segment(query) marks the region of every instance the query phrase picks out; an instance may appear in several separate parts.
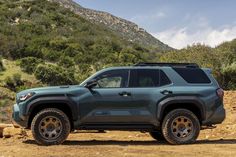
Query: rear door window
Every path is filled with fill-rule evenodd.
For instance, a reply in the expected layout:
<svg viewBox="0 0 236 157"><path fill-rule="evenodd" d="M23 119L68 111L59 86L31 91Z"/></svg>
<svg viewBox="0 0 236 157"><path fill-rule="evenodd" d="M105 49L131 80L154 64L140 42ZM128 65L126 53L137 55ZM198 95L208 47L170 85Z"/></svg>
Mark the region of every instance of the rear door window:
<svg viewBox="0 0 236 157"><path fill-rule="evenodd" d="M170 84L171 83L169 79L163 71L158 69L134 69L136 70L131 70L130 87L158 87L164 85Z"/></svg>
<svg viewBox="0 0 236 157"><path fill-rule="evenodd" d="M166 85L171 84L171 82L167 75L161 70L160 71L160 86L162 86Z"/></svg>

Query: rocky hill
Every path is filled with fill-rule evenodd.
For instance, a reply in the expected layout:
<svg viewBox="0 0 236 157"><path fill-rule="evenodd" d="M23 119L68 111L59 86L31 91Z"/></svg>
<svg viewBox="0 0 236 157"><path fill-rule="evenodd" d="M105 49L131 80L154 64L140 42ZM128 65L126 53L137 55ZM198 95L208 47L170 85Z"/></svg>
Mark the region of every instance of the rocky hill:
<svg viewBox="0 0 236 157"><path fill-rule="evenodd" d="M166 51L164 50L169 50L173 49L171 48L154 37L145 30L134 23L118 17L106 12L94 10L86 8L83 7L71 0L52 0L50 1L58 2L65 7L70 9L84 18L93 23L101 25L106 27L112 30L123 38L127 40L132 42L142 44L143 46L154 47L158 49L156 50Z"/></svg>

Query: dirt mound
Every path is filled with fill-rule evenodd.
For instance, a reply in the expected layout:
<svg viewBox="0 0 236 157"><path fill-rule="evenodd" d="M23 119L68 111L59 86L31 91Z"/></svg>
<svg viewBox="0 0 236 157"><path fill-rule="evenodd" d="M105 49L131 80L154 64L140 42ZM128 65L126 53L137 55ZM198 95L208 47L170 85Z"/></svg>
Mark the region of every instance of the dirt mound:
<svg viewBox="0 0 236 157"><path fill-rule="evenodd" d="M3 131L4 129L9 127L13 127L13 125L11 124L0 124L0 138L4 137L3 136L3 132L5 131Z"/></svg>
<svg viewBox="0 0 236 157"><path fill-rule="evenodd" d="M15 127L11 124L0 124L0 138L6 138L15 137L17 136L18 138L22 138L27 136L27 132L23 129L21 128Z"/></svg>

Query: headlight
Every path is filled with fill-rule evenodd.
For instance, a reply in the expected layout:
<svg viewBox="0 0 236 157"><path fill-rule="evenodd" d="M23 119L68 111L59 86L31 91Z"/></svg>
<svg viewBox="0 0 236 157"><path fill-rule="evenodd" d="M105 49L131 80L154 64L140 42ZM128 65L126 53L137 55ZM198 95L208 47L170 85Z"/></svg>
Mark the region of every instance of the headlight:
<svg viewBox="0 0 236 157"><path fill-rule="evenodd" d="M35 93L31 92L24 95L21 95L19 99L21 102L26 100L33 96Z"/></svg>

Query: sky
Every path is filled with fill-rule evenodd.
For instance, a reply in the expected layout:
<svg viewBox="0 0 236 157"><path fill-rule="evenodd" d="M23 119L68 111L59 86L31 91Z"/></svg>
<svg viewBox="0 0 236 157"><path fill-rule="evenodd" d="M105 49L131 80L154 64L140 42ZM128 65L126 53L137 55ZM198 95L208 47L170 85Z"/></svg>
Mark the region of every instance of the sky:
<svg viewBox="0 0 236 157"><path fill-rule="evenodd" d="M236 38L236 0L74 0L84 7L97 10L109 12L114 15L131 21L137 24L158 39L174 48L180 49L192 44L201 43L214 47L225 41L229 41Z"/></svg>

